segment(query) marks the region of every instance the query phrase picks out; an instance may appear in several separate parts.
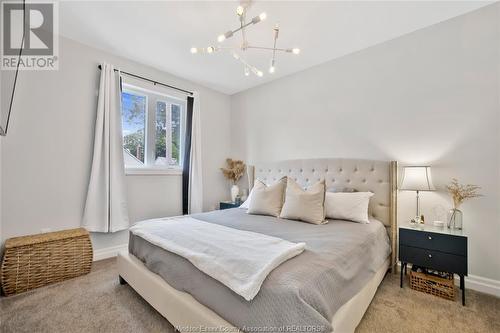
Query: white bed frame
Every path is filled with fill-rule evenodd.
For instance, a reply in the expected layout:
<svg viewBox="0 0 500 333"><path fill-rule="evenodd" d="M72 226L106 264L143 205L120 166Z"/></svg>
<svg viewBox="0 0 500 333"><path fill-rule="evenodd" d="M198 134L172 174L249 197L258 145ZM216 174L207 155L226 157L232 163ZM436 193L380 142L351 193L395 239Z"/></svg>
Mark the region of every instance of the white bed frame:
<svg viewBox="0 0 500 333"><path fill-rule="evenodd" d="M239 330L210 309L200 303L189 294L178 290L172 287L160 276L152 272L138 259L134 255L122 251L118 256L118 269L120 276L124 280L154 308L163 316L179 331L183 333L209 332L218 333L238 332ZM337 311L332 320L332 325L334 332L347 333L353 332L361 320L376 292L379 285L383 279L390 266L390 258L388 258L372 279L352 298Z"/></svg>
<svg viewBox="0 0 500 333"><path fill-rule="evenodd" d="M331 321L334 332L347 333L354 332L368 307L386 273L390 269L395 273L397 223L396 216L397 194L396 190L397 178L397 162L392 162L346 159L322 159L320 160L306 160L286 161L253 167L249 167L249 182L251 187L254 179L272 180L285 175L295 178L300 183L305 186L319 178L325 178L328 187L331 183L339 187L351 187L361 191L367 190L375 193L370 204L370 211L371 215L383 222L387 227L393 251L371 280L353 297L338 310ZM118 254L118 270L120 277L120 283L127 283L172 324L179 331L183 333L200 332L204 331L218 333L237 332L239 330L210 309L197 301L189 294L178 290L172 287L158 275L152 272L137 258L126 251Z"/></svg>

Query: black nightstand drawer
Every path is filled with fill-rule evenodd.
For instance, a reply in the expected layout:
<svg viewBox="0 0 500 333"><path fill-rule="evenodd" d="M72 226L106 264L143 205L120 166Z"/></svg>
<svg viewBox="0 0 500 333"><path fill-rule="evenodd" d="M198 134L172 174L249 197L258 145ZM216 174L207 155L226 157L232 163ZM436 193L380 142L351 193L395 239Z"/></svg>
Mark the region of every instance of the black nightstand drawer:
<svg viewBox="0 0 500 333"><path fill-rule="evenodd" d="M467 275L467 258L464 256L460 256L442 252L431 250L400 245L399 252L400 260L404 262L409 262L416 265L436 270L450 272Z"/></svg>
<svg viewBox="0 0 500 333"><path fill-rule="evenodd" d="M461 256L467 256L467 237L447 235L437 233L405 229L401 228L399 236L400 241L400 245L408 246L438 251Z"/></svg>

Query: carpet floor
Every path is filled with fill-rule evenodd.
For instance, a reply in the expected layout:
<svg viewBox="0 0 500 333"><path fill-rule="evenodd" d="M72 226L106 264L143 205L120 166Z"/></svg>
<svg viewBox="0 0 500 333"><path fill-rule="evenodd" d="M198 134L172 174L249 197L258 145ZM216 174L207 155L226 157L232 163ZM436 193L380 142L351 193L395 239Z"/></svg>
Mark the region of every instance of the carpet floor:
<svg viewBox="0 0 500 333"><path fill-rule="evenodd" d="M48 332L52 333L65 332L163 332L174 333L172 325L159 314L129 286L119 284L115 258L94 263L91 273L85 276L49 286L11 297L1 297L0 302L0 332ZM398 275L387 274L357 330L356 333L373 332L461 332L500 332L500 299L487 295L467 290L467 306L463 308L458 301L452 302L411 290L408 286L400 290Z"/></svg>

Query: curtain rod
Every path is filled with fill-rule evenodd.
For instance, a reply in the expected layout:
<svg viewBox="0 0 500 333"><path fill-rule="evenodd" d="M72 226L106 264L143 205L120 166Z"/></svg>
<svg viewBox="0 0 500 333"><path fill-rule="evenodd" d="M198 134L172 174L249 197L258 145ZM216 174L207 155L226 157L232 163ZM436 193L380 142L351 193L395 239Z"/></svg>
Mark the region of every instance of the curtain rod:
<svg viewBox="0 0 500 333"><path fill-rule="evenodd" d="M163 83L157 81L141 76L127 72L120 70L120 72L126 75L146 81L153 83L155 85L160 85L173 89L186 93L190 95L193 95L193 92L186 90L173 86ZM100 66L99 64L98 67L101 71L102 67L101 64ZM118 69L114 69L115 72L119 70Z"/></svg>

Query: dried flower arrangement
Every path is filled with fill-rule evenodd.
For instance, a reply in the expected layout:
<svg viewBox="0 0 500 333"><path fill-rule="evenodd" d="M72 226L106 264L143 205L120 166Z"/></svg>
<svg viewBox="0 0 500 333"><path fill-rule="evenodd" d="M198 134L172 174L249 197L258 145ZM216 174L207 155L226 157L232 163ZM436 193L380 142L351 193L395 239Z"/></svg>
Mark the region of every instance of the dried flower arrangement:
<svg viewBox="0 0 500 333"><path fill-rule="evenodd" d="M234 160L230 158L226 159L227 168L221 168L221 170L226 178L232 182L234 184L236 184L240 178L241 178L244 173L245 169L245 164L243 161L239 160Z"/></svg>
<svg viewBox="0 0 500 333"><path fill-rule="evenodd" d="M460 184L456 178L453 178L451 182L447 187L448 192L450 193L453 199L454 203L454 209L458 209L465 200L482 196L478 191L481 187L476 185L466 184Z"/></svg>

